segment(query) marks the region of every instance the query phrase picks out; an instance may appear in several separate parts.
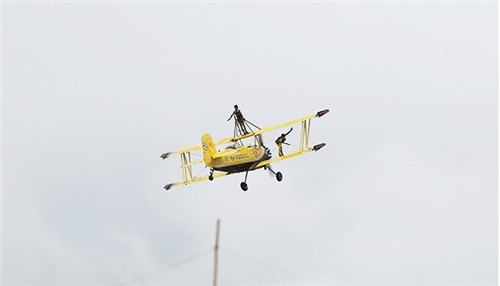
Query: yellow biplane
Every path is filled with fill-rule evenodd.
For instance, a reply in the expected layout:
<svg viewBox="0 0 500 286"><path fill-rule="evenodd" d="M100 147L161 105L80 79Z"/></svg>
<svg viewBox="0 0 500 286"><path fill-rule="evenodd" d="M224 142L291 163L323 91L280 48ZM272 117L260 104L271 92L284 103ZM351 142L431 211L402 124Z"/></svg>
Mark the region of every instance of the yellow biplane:
<svg viewBox="0 0 500 286"><path fill-rule="evenodd" d="M210 180L231 174L245 172L245 179L240 185L243 191L248 190L247 181L248 172L261 168L266 169L273 173L277 181L281 181L283 177L281 172L276 172L272 169L270 164L278 161L287 159L313 151L317 151L326 145L325 143L317 144L309 148L309 139L311 119L325 115L330 110L326 109L310 115L299 118L279 124L242 134L227 138L214 142L209 134L204 134L201 138L201 145L196 146L162 154L160 158L165 159L175 155L180 155L183 180L180 182L167 184L164 188L168 190L175 186L186 185L207 180ZM273 157L269 149L263 143L262 134L296 124L301 125L300 146L297 151L292 153L281 156ZM210 168L210 174L202 176L194 175L193 165L204 163L206 167ZM192 160L192 153L201 150L203 154L203 158L198 160ZM253 138L253 144L248 145L244 145L242 140ZM230 144L221 150L217 150L215 146Z"/></svg>

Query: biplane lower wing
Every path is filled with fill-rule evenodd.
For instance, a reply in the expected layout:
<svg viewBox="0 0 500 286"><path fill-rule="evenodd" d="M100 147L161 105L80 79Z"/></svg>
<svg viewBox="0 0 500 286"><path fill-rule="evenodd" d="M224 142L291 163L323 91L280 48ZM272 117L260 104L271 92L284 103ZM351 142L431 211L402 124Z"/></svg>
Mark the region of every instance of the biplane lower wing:
<svg viewBox="0 0 500 286"><path fill-rule="evenodd" d="M258 162L260 163L253 167L253 169L257 169L264 166L280 161L295 157L301 155L305 154L311 151L317 151L324 147L326 145L325 143L321 143L309 148L305 148L296 152L281 156L273 158L264 161Z"/></svg>
<svg viewBox="0 0 500 286"><path fill-rule="evenodd" d="M204 181L209 180L209 176L207 174L206 176L198 177L193 178L185 181L175 183L171 183L164 186L166 187L164 187L167 191L174 187L200 182ZM223 172L220 172L213 174L213 179L221 177L228 175L230 173Z"/></svg>

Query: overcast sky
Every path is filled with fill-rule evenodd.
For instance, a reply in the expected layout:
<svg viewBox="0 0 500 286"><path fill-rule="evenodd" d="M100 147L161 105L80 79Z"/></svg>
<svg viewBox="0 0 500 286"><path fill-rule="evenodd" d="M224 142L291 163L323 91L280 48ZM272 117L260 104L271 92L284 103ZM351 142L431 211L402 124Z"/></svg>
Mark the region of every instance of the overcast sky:
<svg viewBox="0 0 500 286"><path fill-rule="evenodd" d="M216 220L221 218L221 241L219 285L424 285L497 285L498 30L497 2L475 3L383 2L279 3L2 3L2 285L188 285L211 285ZM328 107L332 112L312 122L311 143L327 142L325 149L273 165L285 178L279 183L263 170L249 173L247 193L240 190L241 174L165 191L163 185L180 180L179 157L160 160L161 153L199 144L201 135L207 132L217 139L233 135L233 123L226 121L237 103L248 120L262 127L307 115ZM275 134L267 134L267 143L276 155ZM293 152L293 147L285 146L284 152Z"/></svg>

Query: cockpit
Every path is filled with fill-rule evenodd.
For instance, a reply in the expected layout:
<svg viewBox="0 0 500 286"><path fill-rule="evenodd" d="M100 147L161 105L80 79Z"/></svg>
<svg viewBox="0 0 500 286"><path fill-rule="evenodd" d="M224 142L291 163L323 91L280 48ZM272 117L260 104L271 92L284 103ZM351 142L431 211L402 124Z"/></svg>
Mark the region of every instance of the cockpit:
<svg viewBox="0 0 500 286"><path fill-rule="evenodd" d="M238 142L236 142L232 144L227 146L225 149L236 149L241 146Z"/></svg>

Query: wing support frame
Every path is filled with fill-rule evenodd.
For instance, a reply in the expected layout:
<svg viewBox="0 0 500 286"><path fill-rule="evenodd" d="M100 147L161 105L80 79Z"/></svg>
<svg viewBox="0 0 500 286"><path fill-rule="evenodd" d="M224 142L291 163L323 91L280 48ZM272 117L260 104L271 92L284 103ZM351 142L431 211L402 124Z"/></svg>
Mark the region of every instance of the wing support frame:
<svg viewBox="0 0 500 286"><path fill-rule="evenodd" d="M300 146L300 150L307 149L309 145L308 146L309 140L310 129L311 123L311 119L306 120L302 121L302 125Z"/></svg>
<svg viewBox="0 0 500 286"><path fill-rule="evenodd" d="M185 183L193 179L192 166L193 165L191 162L191 152L185 152L180 154L181 162L181 166L183 178L183 182Z"/></svg>

